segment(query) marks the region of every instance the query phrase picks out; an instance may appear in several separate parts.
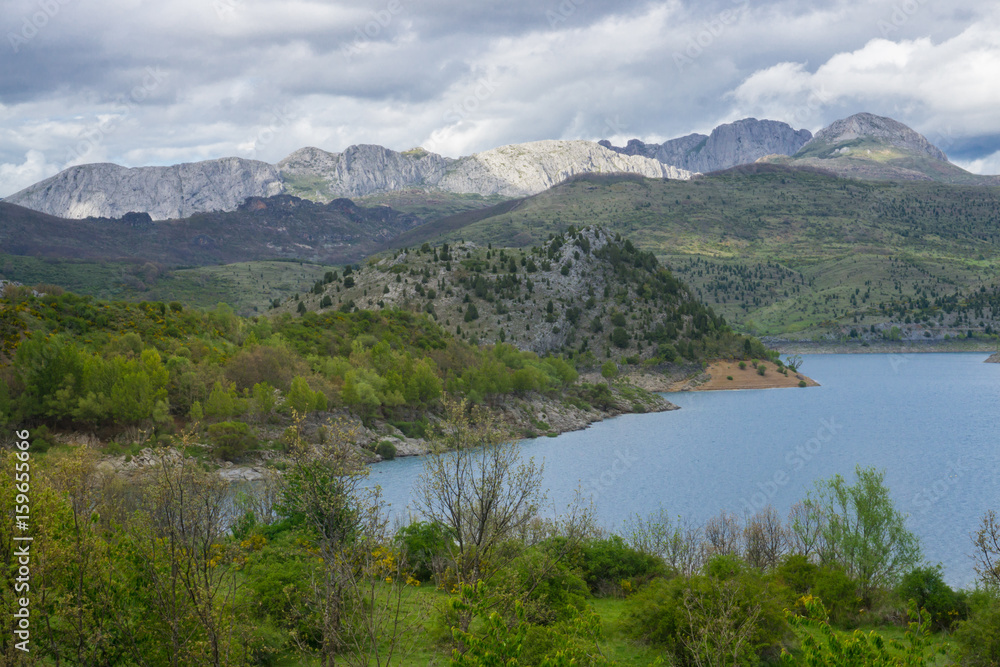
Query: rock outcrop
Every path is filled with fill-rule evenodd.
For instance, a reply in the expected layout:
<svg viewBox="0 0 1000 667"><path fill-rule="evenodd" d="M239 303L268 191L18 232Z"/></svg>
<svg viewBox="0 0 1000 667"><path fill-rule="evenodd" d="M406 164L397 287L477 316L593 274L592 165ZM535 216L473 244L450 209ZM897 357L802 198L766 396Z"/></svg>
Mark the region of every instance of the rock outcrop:
<svg viewBox="0 0 1000 667"><path fill-rule="evenodd" d="M498 194L513 197L534 195L576 175L594 173L618 173L635 174L652 178L690 179L692 173L643 156L621 154L593 142L548 140L505 146L475 154L456 161L437 185L442 190L459 193L470 192L486 195Z"/></svg>
<svg viewBox="0 0 1000 667"><path fill-rule="evenodd" d="M1000 352L996 352L989 357L985 360L988 363L1000 363Z"/></svg>
<svg viewBox="0 0 1000 667"><path fill-rule="evenodd" d="M590 141L561 141L552 140L509 145L457 159L447 158L418 148L401 153L373 145L351 146L342 153L330 153L314 148L300 149L277 164L285 179L320 179L326 183L317 192L322 197L354 197L413 187L442 190L447 192L518 197L536 194L575 175L589 173L626 173L655 178L689 179L692 174L643 156L623 155Z"/></svg>
<svg viewBox="0 0 1000 667"><path fill-rule="evenodd" d="M263 162L231 157L221 159L163 167L127 168L108 163L91 164L72 167L8 197L5 201L58 217L80 219L89 217L118 218L132 212L145 212L154 220L160 220L187 217L195 213L217 210L232 211L249 196L265 197L281 193L283 189L280 175L275 167Z"/></svg>
<svg viewBox="0 0 1000 667"><path fill-rule="evenodd" d="M107 163L75 166L7 198L7 202L63 218L121 218L127 214L148 213L152 220L183 218L199 212L233 211L248 198L262 198L287 192L323 202L411 188L473 194L519 197L538 193L579 173L625 173L657 178L688 179L692 174L642 156L622 155L589 141L541 141L498 148L458 159L447 158L418 148L400 153L377 145L355 145L338 154L311 147L299 149L275 165L236 157L167 167L127 168Z"/></svg>
<svg viewBox="0 0 1000 667"><path fill-rule="evenodd" d="M330 197L358 197L376 193L415 187L432 187L440 181L452 159L419 149L399 153L377 145L364 145L351 146L341 153L330 153L317 148L309 147L296 151L278 163L277 168L284 177L308 177L321 179L327 183L326 191Z"/></svg>
<svg viewBox="0 0 1000 667"><path fill-rule="evenodd" d="M692 134L659 144L647 144L638 140L632 140L624 147L615 147L605 140L599 144L622 154L645 156L688 171L707 173L754 162L760 158L771 154L792 155L800 149L813 137L808 130L795 130L784 122L747 118L716 127L710 135Z"/></svg>
<svg viewBox="0 0 1000 667"><path fill-rule="evenodd" d="M806 152L817 146L844 144L861 139L873 140L944 162L949 161L943 152L928 141L924 136L905 125L893 119L863 112L835 122L818 132L802 149Z"/></svg>

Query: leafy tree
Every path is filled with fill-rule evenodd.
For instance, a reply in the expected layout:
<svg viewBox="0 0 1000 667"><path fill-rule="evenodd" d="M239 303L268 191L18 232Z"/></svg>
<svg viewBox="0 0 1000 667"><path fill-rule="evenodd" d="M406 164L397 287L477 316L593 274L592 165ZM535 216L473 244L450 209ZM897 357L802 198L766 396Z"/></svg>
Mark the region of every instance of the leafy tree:
<svg viewBox="0 0 1000 667"><path fill-rule="evenodd" d="M613 329L610 337L611 341L616 347L624 349L629 346L629 337L626 331L623 327L618 326Z"/></svg>
<svg viewBox="0 0 1000 667"><path fill-rule="evenodd" d="M235 386L223 387L222 382L216 381L210 394L203 407L205 416L209 418L224 419L234 416L237 412L236 407L236 399Z"/></svg>
<svg viewBox="0 0 1000 667"><path fill-rule="evenodd" d="M215 456L227 461L238 461L247 451L256 446L257 440L247 424L242 422L227 421L210 425L207 430L209 437L215 445Z"/></svg>
<svg viewBox="0 0 1000 667"><path fill-rule="evenodd" d="M610 386L612 382L619 374L619 369L617 364L614 361L610 360L601 365L601 376L607 381L609 386Z"/></svg>
<svg viewBox="0 0 1000 667"><path fill-rule="evenodd" d="M857 466L855 472L855 484L849 484L839 475L817 482L815 491L810 493L803 504L820 525L821 542L819 554L824 563L839 563L850 576L858 582L860 597L869 605L878 591L896 585L903 574L919 563L921 554L917 537L906 528L906 517L896 510L884 481L884 471Z"/></svg>

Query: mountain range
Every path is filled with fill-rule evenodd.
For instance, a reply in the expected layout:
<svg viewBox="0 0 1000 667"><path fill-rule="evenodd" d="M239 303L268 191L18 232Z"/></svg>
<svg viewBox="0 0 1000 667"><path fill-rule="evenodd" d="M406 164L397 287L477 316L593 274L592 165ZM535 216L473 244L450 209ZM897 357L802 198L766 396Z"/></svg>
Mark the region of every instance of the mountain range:
<svg viewBox="0 0 1000 667"><path fill-rule="evenodd" d="M409 190L448 195L474 195L504 199L534 195L580 174L632 174L644 177L686 180L698 175L761 161L821 169L845 177L887 180L930 180L957 184L1000 185L999 177L970 174L948 161L945 154L912 129L892 119L860 113L832 124L813 135L807 130L796 130L784 122L748 118L716 127L710 135L694 134L653 145L635 139L618 148L605 139L599 142L549 140L504 146L453 160L420 148L399 152L377 145L355 145L337 154L312 147L301 148L274 165L235 157L164 167L127 168L109 163L75 166L10 196L4 201L62 218L119 218L127 212L146 212L155 220L184 218L196 213L236 210L247 198L288 194L325 204L337 198L374 197Z"/></svg>
<svg viewBox="0 0 1000 667"><path fill-rule="evenodd" d="M353 145L340 154L309 147L298 150L275 165L235 157L166 167L126 168L109 164L79 165L8 197L5 201L59 217L78 219L90 217L117 218L128 212L146 212L155 220L182 218L197 213L234 210L248 197L265 197L286 193L325 203L340 197L357 197L414 187L451 193L520 197L535 194L580 173L625 173L654 178L689 179L692 173L643 156L624 155L589 141L540 141L497 148L458 159L447 158L421 149L398 152L376 145Z"/></svg>

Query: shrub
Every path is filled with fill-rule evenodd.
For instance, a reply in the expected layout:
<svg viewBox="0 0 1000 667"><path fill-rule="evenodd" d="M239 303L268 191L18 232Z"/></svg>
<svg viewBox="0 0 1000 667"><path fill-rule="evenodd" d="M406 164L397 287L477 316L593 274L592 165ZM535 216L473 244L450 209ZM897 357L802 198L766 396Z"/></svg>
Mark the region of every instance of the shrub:
<svg viewBox="0 0 1000 667"><path fill-rule="evenodd" d="M630 602L624 626L629 628L635 637L664 648L674 664L684 665L705 664L756 664L763 653L776 649L787 627L775 589L756 572L739 566L739 561L728 558L727 562L709 566L708 570L716 573L712 576L697 575L690 578L656 579L634 596ZM712 657L729 656L733 661L715 662Z"/></svg>
<svg viewBox="0 0 1000 667"><path fill-rule="evenodd" d="M904 575L896 591L903 602L914 601L918 609L925 609L931 616L933 626L938 630L947 630L957 621L966 617L967 611L964 597L950 588L943 579L940 566L934 567L918 567Z"/></svg>
<svg viewBox="0 0 1000 667"><path fill-rule="evenodd" d="M766 372L766 367L762 364L757 366L757 374L761 376L764 376Z"/></svg>
<svg viewBox="0 0 1000 667"><path fill-rule="evenodd" d="M821 600L834 624L841 626L853 626L857 619L856 611L860 605L855 582L840 569L832 565L817 565L809 561L808 557L798 554L787 557L775 571L776 578L789 590L791 596L786 602L791 605L804 596L811 595Z"/></svg>
<svg viewBox="0 0 1000 667"><path fill-rule="evenodd" d="M953 636L958 648L958 663L972 667L989 667L1000 664L1000 601L994 592L978 591L971 596L968 619L958 623Z"/></svg>
<svg viewBox="0 0 1000 667"><path fill-rule="evenodd" d="M798 387L803 388L807 386L807 382L806 384L805 380L800 380L798 384Z"/></svg>
<svg viewBox="0 0 1000 667"><path fill-rule="evenodd" d="M438 570L443 569L448 556L448 551L451 540L445 526L435 522L423 522L417 521L401 528L396 532L395 540L405 554L408 566L414 577L422 581L429 581Z"/></svg>
<svg viewBox="0 0 1000 667"><path fill-rule="evenodd" d="M543 547L526 549L509 567L501 571L491 585L492 589L500 594L501 610L510 605L510 601L519 598L523 605L525 620L532 624L547 625L572 618L585 609L589 591L585 582L558 560L558 551L553 552ZM514 610L507 609L508 614Z"/></svg>
<svg viewBox="0 0 1000 667"><path fill-rule="evenodd" d="M392 442L385 440L380 442L376 447L375 452L377 454L384 460L393 460L396 455L396 448Z"/></svg>
<svg viewBox="0 0 1000 667"><path fill-rule="evenodd" d="M747 366L747 365L745 361L740 361L738 365L738 366L740 369L741 370L745 370Z"/></svg>
<svg viewBox="0 0 1000 667"><path fill-rule="evenodd" d="M729 375L728 377L727 375L727 380L732 381L734 379L733 376Z"/></svg>
<svg viewBox="0 0 1000 667"><path fill-rule="evenodd" d="M250 449L256 446L257 440L246 423L228 421L210 425L207 430L209 438L215 446L214 452L217 457L229 461L237 461Z"/></svg>
<svg viewBox="0 0 1000 667"><path fill-rule="evenodd" d="M612 332L611 337L611 341L615 346L623 349L628 347L629 343L629 338L626 330L622 327L615 327Z"/></svg>
<svg viewBox="0 0 1000 667"><path fill-rule="evenodd" d="M595 540L582 544L579 555L580 569L587 584L593 593L606 594L620 594L628 591L623 589L622 581L631 582L627 588L637 588L639 584L664 571L663 561L655 556L641 552L626 545L622 538L615 534L606 539Z"/></svg>

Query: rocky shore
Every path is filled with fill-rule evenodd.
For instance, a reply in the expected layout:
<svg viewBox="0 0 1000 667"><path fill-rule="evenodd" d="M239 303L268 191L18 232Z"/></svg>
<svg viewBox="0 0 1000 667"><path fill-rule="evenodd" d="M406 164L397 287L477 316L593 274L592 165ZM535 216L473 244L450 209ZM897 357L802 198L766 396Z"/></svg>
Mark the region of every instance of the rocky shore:
<svg viewBox="0 0 1000 667"><path fill-rule="evenodd" d="M584 429L593 423L626 413L662 412L679 408L654 392L663 390L654 382L644 382L649 388L641 388L619 380L604 393L603 387L595 395L601 399L600 407L587 401L588 394L584 391L558 396L534 393L524 397L507 396L489 407L517 438L553 437L562 433ZM358 418L343 410L335 412L313 413L300 424L301 437L307 442L319 443L324 436L324 428L333 420L344 419L360 458L370 464L383 460L375 451L379 444L387 442L393 446L397 457L425 455L431 451L431 443L425 439L408 437L399 429L384 420L375 420L366 425ZM139 474L157 464L165 457L168 463L196 458L183 453L177 447L157 448L145 447L137 453L106 457L101 466L109 471L125 475ZM218 475L228 482L255 481L264 479L282 466L283 454L273 450L264 450L255 454L252 462L239 464L224 461L218 464ZM81 433L64 433L55 438L64 444L102 448L104 443L92 435ZM262 425L256 428L258 439L265 442L280 440L288 423ZM195 441L192 446L209 450L209 445ZM428 421L432 424L438 420L438 416L427 414Z"/></svg>
<svg viewBox="0 0 1000 667"><path fill-rule="evenodd" d="M996 352L986 359L985 362L990 363L1000 363L1000 352Z"/></svg>

